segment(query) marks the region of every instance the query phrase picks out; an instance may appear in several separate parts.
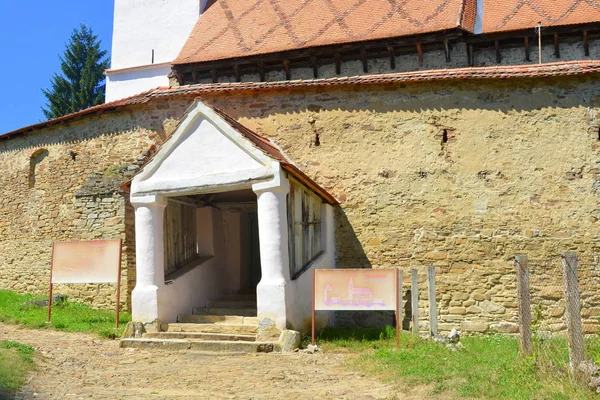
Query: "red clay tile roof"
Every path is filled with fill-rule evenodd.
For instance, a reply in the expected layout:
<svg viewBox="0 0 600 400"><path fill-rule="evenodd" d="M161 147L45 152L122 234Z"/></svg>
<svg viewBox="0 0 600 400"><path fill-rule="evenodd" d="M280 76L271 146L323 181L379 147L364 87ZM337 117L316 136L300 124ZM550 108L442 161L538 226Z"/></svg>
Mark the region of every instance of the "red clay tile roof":
<svg viewBox="0 0 600 400"><path fill-rule="evenodd" d="M4 140L34 131L82 119L89 116L122 109L127 106L149 103L157 99L173 97L183 97L196 98L205 93L220 93L258 91L318 87L353 85L430 82L436 81L471 80L495 80L500 79L553 77L587 75L600 73L600 60L582 60L577 61L511 66L502 66L463 68L404 72L398 73L322 79L269 82L253 82L202 84L177 87L162 87L150 90L127 98L93 107L55 119L26 127L0 135L0 140Z"/></svg>
<svg viewBox="0 0 600 400"><path fill-rule="evenodd" d="M472 31L475 20L476 0L213 0L206 11L200 17L188 40L174 64L187 64L278 52L282 51L326 45L358 42L435 32L456 28Z"/></svg>
<svg viewBox="0 0 600 400"><path fill-rule="evenodd" d="M565 25L571 25L596 22L600 21L600 1L595 0L487 0L484 2L483 27L483 33L528 29L536 27L541 20L543 27Z"/></svg>

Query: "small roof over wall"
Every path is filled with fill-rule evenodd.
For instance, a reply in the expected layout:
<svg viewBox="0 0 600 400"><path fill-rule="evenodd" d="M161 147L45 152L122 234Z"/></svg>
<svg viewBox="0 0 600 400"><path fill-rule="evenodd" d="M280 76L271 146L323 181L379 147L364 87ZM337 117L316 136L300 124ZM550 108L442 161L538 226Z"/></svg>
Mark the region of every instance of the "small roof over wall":
<svg viewBox="0 0 600 400"><path fill-rule="evenodd" d="M531 78L556 78L560 77L594 75L600 74L600 60L580 60L563 62L512 66L475 67L402 72L385 74L319 79L266 82L254 82L201 84L176 87L158 87L130 97L92 107L54 119L25 127L7 133L0 133L0 142L25 135L107 113L121 111L127 108L173 98L189 98L191 102L196 98L206 93L259 92L257 91L320 88L333 86L380 85L396 83L411 83L478 80L499 80Z"/></svg>
<svg viewBox="0 0 600 400"><path fill-rule="evenodd" d="M600 2L596 0L488 0L484 1L483 23L483 32L487 33L531 29L535 27L541 22L543 27L594 23L600 21Z"/></svg>
<svg viewBox="0 0 600 400"><path fill-rule="evenodd" d="M457 28L472 32L475 21L476 0L407 0L401 1L379 0L209 0L208 7L200 17L187 42L174 64L188 64L322 46L366 41L437 32Z"/></svg>
<svg viewBox="0 0 600 400"><path fill-rule="evenodd" d="M270 141L247 128L220 110L210 106L197 99L170 138L133 180L131 190L133 196L156 193L179 193L209 190L214 192L220 189L224 191L235 190L241 187L251 187L252 184L272 178L280 167L328 203L333 205L338 203L334 197L291 163L289 159Z"/></svg>

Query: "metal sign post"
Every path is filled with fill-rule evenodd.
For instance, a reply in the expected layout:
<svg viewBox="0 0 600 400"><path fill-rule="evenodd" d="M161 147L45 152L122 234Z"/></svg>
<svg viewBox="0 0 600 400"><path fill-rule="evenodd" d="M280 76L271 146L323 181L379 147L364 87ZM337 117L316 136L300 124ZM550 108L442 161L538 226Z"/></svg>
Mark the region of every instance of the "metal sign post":
<svg viewBox="0 0 600 400"><path fill-rule="evenodd" d="M80 242L54 242L52 250L52 257L50 275L48 307L48 323L51 322L53 288L53 284L116 283L116 328L119 328L121 279L122 239L116 240L86 241Z"/></svg>

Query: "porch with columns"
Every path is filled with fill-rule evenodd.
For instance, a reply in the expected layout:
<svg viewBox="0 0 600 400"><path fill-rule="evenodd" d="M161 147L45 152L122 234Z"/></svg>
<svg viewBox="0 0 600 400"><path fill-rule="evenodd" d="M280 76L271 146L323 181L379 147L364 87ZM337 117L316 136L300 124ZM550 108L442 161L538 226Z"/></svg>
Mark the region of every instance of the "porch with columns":
<svg viewBox="0 0 600 400"><path fill-rule="evenodd" d="M310 296L311 284L309 270L313 268L334 268L333 207L336 201L315 183L288 162L280 152L267 141L198 100L176 131L148 165L134 178L131 188L131 202L135 209L136 253L136 285L132 294L132 316L134 321L146 324L175 322L180 314L186 312L206 300L208 292L214 293L221 286L218 281L226 278L221 260L217 256L198 259L193 267L174 279L165 280L165 210L170 200L180 196L194 196L251 190L256 196L261 277L256 289L256 303L259 328L275 332L292 327L300 330L310 316ZM294 177L296 188L300 187L320 203L318 210L320 245L318 254L306 264L298 276L292 276L290 265L290 235L294 225L289 212L290 176Z"/></svg>

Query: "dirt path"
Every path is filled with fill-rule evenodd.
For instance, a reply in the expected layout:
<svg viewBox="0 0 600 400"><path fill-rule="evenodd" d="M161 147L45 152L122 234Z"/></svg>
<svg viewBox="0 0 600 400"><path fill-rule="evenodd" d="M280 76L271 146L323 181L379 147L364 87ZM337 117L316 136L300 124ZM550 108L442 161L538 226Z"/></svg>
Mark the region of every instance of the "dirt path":
<svg viewBox="0 0 600 400"><path fill-rule="evenodd" d="M120 349L117 341L104 341L93 335L22 329L12 326L0 324L0 340L13 340L34 346L37 351L37 369L17 399L111 399L355 399L411 399L423 398L426 393L415 391L408 395L397 388L345 368L342 364L344 355L294 353L290 354L228 355L185 352L148 351L129 349Z"/></svg>

